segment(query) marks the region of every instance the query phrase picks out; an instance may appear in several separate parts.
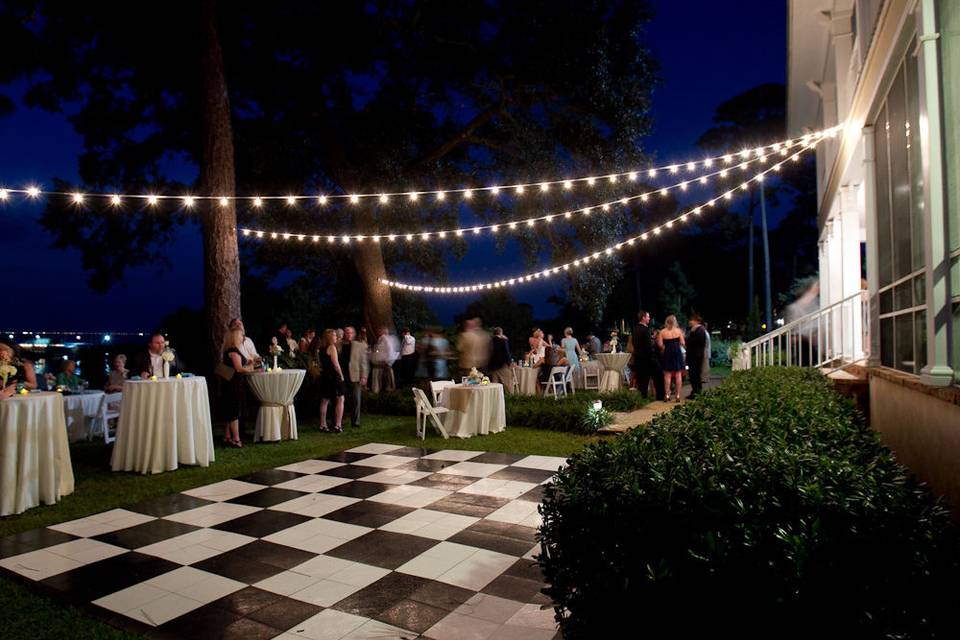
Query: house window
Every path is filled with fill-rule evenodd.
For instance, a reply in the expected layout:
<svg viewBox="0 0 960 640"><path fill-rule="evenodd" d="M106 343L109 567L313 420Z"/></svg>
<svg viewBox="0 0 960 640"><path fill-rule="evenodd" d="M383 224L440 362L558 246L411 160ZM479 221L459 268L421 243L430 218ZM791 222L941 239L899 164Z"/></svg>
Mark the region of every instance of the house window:
<svg viewBox="0 0 960 640"><path fill-rule="evenodd" d="M943 106L942 126L944 139L946 199L948 236L948 248L950 256L950 293L952 297L952 333L951 340L952 354L951 365L958 380L960 380L960 126L957 121L960 116L960 3L953 0L940 0L937 5L937 21L940 38L941 87Z"/></svg>
<svg viewBox="0 0 960 640"><path fill-rule="evenodd" d="M910 53L916 49L914 43L907 48L908 52L900 64L875 121L879 289L881 364L912 373L918 373L926 364L926 267L925 263L923 176L921 154L919 118L919 89L917 59Z"/></svg>

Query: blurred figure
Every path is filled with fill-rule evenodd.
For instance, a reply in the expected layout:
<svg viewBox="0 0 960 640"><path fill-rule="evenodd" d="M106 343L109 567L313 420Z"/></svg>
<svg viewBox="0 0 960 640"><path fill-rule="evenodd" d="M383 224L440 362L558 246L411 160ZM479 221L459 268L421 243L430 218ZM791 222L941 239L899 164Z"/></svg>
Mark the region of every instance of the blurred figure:
<svg viewBox="0 0 960 640"><path fill-rule="evenodd" d="M706 347L708 340L706 329L703 325L701 316L693 313L688 321L689 329L685 338L686 350L686 358L691 386L691 391L687 398L692 400L702 391L703 377L703 366Z"/></svg>
<svg viewBox="0 0 960 640"><path fill-rule="evenodd" d="M366 345L356 339L356 329L350 325L343 328L343 342L339 343L338 360L341 371L344 376L346 391L345 398L346 410L349 414L352 426L356 429L360 427L360 416L362 389L366 384L370 372Z"/></svg>
<svg viewBox="0 0 960 640"><path fill-rule="evenodd" d="M125 368L127 357L123 354L117 354L113 359L112 364L107 383L104 389L105 393L111 393L122 392L123 386L129 371Z"/></svg>
<svg viewBox="0 0 960 640"><path fill-rule="evenodd" d="M464 322L464 330L460 335L457 346L460 356L459 365L463 375L467 375L472 369L482 370L486 368L490 352L490 336L482 330L479 318L472 318Z"/></svg>
<svg viewBox="0 0 960 640"><path fill-rule="evenodd" d="M342 432L342 421L344 410L344 382L345 378L339 362L339 356L336 346L338 341L336 332L332 329L326 329L323 334L320 353L321 370L320 389L321 398L320 407L320 431L330 431L326 424L328 405L332 400L335 404L335 425L332 430L338 433Z"/></svg>
<svg viewBox="0 0 960 640"><path fill-rule="evenodd" d="M259 367L262 361L262 357L258 353L253 341L246 334L244 324L240 318L234 318L228 323L228 330L238 329L243 332L243 342L239 349L242 355L256 367Z"/></svg>
<svg viewBox="0 0 960 640"><path fill-rule="evenodd" d="M305 353L307 352L311 344L316 336L316 331L311 328L305 331L299 342L298 347L299 351Z"/></svg>
<svg viewBox="0 0 960 640"><path fill-rule="evenodd" d="M71 390L80 389L82 385L86 384L86 381L80 378L76 373L77 364L72 360L68 360L63 363L63 367L61 371L57 376L56 383L57 385Z"/></svg>
<svg viewBox="0 0 960 640"><path fill-rule="evenodd" d="M512 359L508 339L503 333L503 329L499 327L494 327L489 361L490 378L492 382L502 383L507 390L511 389L513 378L513 373L511 370Z"/></svg>
<svg viewBox="0 0 960 640"><path fill-rule="evenodd" d="M285 349L291 357L295 355L299 348L299 343L294 337L293 331L288 327L285 332L285 342L281 340L281 345L286 345Z"/></svg>
<svg viewBox="0 0 960 640"><path fill-rule="evenodd" d="M224 385L221 389L221 412L227 423L225 428L224 443L238 448L243 446L240 436L239 423L243 395L247 385L242 373L252 373L254 369L253 365L240 351L244 336L242 329L236 328L229 332L225 341L222 361L224 365L234 370L234 375Z"/></svg>
<svg viewBox="0 0 960 640"><path fill-rule="evenodd" d="M418 356L416 348L416 341L409 328L405 327L402 332L400 343L399 378L399 385L402 387L412 386L414 381L414 375L416 371Z"/></svg>
<svg viewBox="0 0 960 640"><path fill-rule="evenodd" d="M369 345L368 333L366 327L361 327L358 332L356 339L360 342L366 345Z"/></svg>
<svg viewBox="0 0 960 640"><path fill-rule="evenodd" d="M16 390L16 384L22 384L24 388L31 390L37 388L37 382L35 370L32 362L21 357L20 351L13 342L0 341L0 365L7 365L12 367L17 371L7 377L6 385L11 391L8 395L12 395L12 391ZM0 386L0 391L5 391L6 387Z"/></svg>
<svg viewBox="0 0 960 640"><path fill-rule="evenodd" d="M448 369L447 360L450 351L449 342L443 335L439 327L430 327L425 333L422 343L421 348L424 355L426 375L431 380L448 379Z"/></svg>
<svg viewBox="0 0 960 640"><path fill-rule="evenodd" d="M675 316L671 314L665 319L664 328L658 333L657 344L661 352L661 359L664 376L665 399L669 402L671 393L671 382L675 384L674 398L679 403L682 386L682 373L684 369L684 357L682 349L685 343L683 332L679 327Z"/></svg>
<svg viewBox="0 0 960 640"><path fill-rule="evenodd" d="M589 355L594 356L597 354L602 352L602 345L600 339L592 333L588 333L586 337L586 343L585 350Z"/></svg>
<svg viewBox="0 0 960 640"><path fill-rule="evenodd" d="M392 390L396 388L393 370L393 365L399 356L399 344L395 336L391 334L389 329L385 326L378 329L378 340L370 357L372 369L371 384L371 391L377 393L383 390Z"/></svg>

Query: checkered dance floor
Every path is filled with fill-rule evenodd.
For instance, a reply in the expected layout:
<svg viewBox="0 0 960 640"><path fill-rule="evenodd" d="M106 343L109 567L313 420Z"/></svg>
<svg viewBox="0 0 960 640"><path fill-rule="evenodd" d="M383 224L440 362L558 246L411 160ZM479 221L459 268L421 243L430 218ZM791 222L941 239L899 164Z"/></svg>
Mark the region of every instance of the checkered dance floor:
<svg viewBox="0 0 960 640"><path fill-rule="evenodd" d="M307 460L0 540L0 568L26 579L44 593L83 607L110 624L158 638L307 638L313 640L407 638L501 640L548 640L559 637L539 569L532 558L538 550L535 537L543 488L564 460L560 458L446 450L432 451L373 443L322 459Z"/></svg>

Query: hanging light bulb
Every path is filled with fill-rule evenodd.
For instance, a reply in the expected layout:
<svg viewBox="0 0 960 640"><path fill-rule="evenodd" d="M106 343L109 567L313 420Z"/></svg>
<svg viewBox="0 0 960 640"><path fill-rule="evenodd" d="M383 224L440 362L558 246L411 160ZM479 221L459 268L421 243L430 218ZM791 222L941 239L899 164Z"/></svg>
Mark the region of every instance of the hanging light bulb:
<svg viewBox="0 0 960 640"><path fill-rule="evenodd" d="M120 206L122 202L121 198L118 194L114 194L111 198L111 201L112 205L116 206Z"/></svg>
<svg viewBox="0 0 960 640"><path fill-rule="evenodd" d="M229 201L226 197L222 197L219 199L219 203L221 207L226 207L229 205Z"/></svg>
<svg viewBox="0 0 960 640"><path fill-rule="evenodd" d="M289 195L286 199L287 204L292 206L296 204L296 197Z"/></svg>

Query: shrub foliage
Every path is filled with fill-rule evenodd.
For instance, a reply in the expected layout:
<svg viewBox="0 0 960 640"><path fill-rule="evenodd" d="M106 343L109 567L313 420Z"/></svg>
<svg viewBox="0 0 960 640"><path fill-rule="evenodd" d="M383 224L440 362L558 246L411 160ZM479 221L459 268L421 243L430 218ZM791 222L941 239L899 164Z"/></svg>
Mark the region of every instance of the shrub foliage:
<svg viewBox="0 0 960 640"><path fill-rule="evenodd" d="M818 371L772 368L736 373L721 386L610 443L601 442L574 456L547 490L543 504L542 563L565 638L619 637L618 628L649 631L649 637L676 637L727 630L740 637L938 637L947 634L953 607L950 601L958 576L957 528L946 509L896 463L852 406L829 388Z"/></svg>

